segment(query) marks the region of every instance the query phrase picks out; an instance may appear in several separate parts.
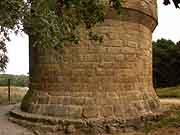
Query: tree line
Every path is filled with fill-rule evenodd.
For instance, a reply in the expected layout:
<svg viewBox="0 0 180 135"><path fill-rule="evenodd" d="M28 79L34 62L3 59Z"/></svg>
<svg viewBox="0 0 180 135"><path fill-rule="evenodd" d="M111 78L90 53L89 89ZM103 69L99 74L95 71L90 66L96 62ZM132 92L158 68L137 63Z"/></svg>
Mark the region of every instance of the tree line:
<svg viewBox="0 0 180 135"><path fill-rule="evenodd" d="M153 42L153 76L154 86L157 87L166 87L180 85L180 47L180 41L176 43L172 42L174 41L164 39L160 39L155 42Z"/></svg>
<svg viewBox="0 0 180 135"><path fill-rule="evenodd" d="M10 82L12 86L13 86L28 87L29 81L29 77L26 75L19 75L5 74L0 74L0 86L7 86L8 84L8 79L10 79Z"/></svg>

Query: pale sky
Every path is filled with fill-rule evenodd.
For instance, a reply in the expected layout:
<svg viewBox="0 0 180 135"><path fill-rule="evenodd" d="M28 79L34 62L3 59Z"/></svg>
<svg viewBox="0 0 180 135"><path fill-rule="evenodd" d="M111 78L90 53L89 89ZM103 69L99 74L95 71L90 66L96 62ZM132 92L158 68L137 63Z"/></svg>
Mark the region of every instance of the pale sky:
<svg viewBox="0 0 180 135"><path fill-rule="evenodd" d="M168 6L165 6L162 4L163 0L158 0L158 10L159 24L155 31L154 32L153 36L153 40L156 40L160 38L164 38L173 40L175 42L180 41L180 26L179 28L180 22L180 9L175 9L173 4ZM20 35L16 36L13 36L12 40L8 45L8 50L9 62L5 73L10 74L27 74L29 71L28 44L28 37L25 35L22 36Z"/></svg>

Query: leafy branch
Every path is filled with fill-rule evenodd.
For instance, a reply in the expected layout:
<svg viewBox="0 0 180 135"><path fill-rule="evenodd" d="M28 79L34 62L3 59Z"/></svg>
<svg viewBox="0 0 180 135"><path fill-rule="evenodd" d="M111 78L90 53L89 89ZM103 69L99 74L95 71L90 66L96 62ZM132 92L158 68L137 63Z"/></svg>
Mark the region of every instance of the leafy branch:
<svg viewBox="0 0 180 135"><path fill-rule="evenodd" d="M72 43L77 44L80 40L80 28L84 27L90 31L89 36L89 40L95 40L99 42L102 42L102 37L90 29L98 23L103 22L106 14L107 2L104 2L104 0L25 0L27 1L21 0L4 0L0 2L0 70L3 71L6 67L8 61L6 45L7 42L10 41L10 34L13 33L17 34L23 32L27 34L31 37L33 37L33 46L48 47L61 47L67 43ZM119 14L120 12L121 5L120 0L109 0L109 5L113 7Z"/></svg>

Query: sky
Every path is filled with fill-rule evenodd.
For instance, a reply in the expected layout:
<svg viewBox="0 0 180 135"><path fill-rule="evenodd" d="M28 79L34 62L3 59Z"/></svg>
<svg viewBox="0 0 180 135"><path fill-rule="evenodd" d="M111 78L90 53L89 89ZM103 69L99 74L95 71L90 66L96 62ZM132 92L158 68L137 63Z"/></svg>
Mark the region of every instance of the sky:
<svg viewBox="0 0 180 135"><path fill-rule="evenodd" d="M156 40L160 38L170 39L174 41L175 42L180 41L180 26L179 28L180 24L180 9L176 9L173 4L169 5L170 6L165 6L161 3L163 3L163 0L158 0L158 23L159 21L158 25L153 34L153 40Z"/></svg>
<svg viewBox="0 0 180 135"><path fill-rule="evenodd" d="M163 0L158 0L158 19L159 23L153 34L153 40L157 41L155 40L162 38L169 39L175 42L180 41L180 27L179 29L180 21L180 9L175 9L173 4L166 6L163 5ZM6 69L5 73L10 74L27 74L29 71L29 61L28 42L28 36L26 35L17 35L19 36L12 35L12 40L9 44L8 42L8 50L9 62Z"/></svg>

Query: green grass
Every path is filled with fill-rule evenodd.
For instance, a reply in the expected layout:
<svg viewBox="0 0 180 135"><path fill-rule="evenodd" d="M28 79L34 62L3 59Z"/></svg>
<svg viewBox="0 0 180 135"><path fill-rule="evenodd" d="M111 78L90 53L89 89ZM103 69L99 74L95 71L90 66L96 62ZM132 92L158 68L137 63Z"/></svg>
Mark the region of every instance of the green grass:
<svg viewBox="0 0 180 135"><path fill-rule="evenodd" d="M174 87L162 88L158 88L156 89L157 95L161 98L180 98L180 86L176 86L178 87Z"/></svg>
<svg viewBox="0 0 180 135"><path fill-rule="evenodd" d="M180 110L173 110L171 111L165 112L164 116L158 120L148 121L145 122L144 129L143 131L146 133L149 133L151 131L155 131L159 129L159 128L172 127L180 127Z"/></svg>

